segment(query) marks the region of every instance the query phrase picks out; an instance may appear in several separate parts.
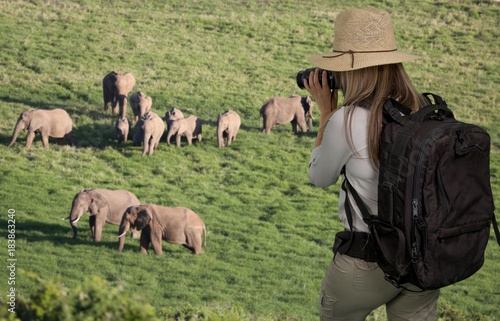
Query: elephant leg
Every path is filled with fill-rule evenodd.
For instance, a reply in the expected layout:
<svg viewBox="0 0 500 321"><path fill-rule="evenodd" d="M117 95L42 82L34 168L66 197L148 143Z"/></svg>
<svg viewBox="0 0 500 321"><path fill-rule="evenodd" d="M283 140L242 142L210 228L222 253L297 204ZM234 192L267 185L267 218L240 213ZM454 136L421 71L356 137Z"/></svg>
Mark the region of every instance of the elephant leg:
<svg viewBox="0 0 500 321"><path fill-rule="evenodd" d="M176 146L179 147L180 147L181 143L181 135L178 133L177 132L176 139Z"/></svg>
<svg viewBox="0 0 500 321"><path fill-rule="evenodd" d="M201 133L197 135L198 141L199 142L201 143L202 139L202 134Z"/></svg>
<svg viewBox="0 0 500 321"><path fill-rule="evenodd" d="M155 137L152 144L152 149L157 149L158 147L159 139L158 139Z"/></svg>
<svg viewBox="0 0 500 321"><path fill-rule="evenodd" d="M140 253L146 254L148 251L149 246L151 242L150 231L146 231L148 230L141 232L140 241Z"/></svg>
<svg viewBox="0 0 500 321"><path fill-rule="evenodd" d="M302 117L297 120L298 127L300 127L300 128L302 132L302 133L306 133L307 131L306 119L302 118Z"/></svg>
<svg viewBox="0 0 500 321"><path fill-rule="evenodd" d="M49 148L49 135L41 132L42 144L44 148Z"/></svg>
<svg viewBox="0 0 500 321"><path fill-rule="evenodd" d="M31 131L28 132L28 133L25 147L28 148L30 147L35 137L35 132Z"/></svg>
<svg viewBox="0 0 500 321"><path fill-rule="evenodd" d="M95 226L94 241L96 242L100 242L101 240L103 225L105 225L99 222L97 220Z"/></svg>
<svg viewBox="0 0 500 321"><path fill-rule="evenodd" d="M297 134L297 120L295 119L291 122L293 133L296 134Z"/></svg>
<svg viewBox="0 0 500 321"><path fill-rule="evenodd" d="M191 251L195 254L201 254L203 253L202 248L202 235L195 230L190 233L188 233L187 238L187 247L191 249Z"/></svg>
<svg viewBox="0 0 500 321"><path fill-rule="evenodd" d="M264 116L264 125L263 132L266 132L264 133L269 134L271 130L274 126L274 119L270 119L272 118L268 116Z"/></svg>
<svg viewBox="0 0 500 321"><path fill-rule="evenodd" d="M114 114L118 114L119 112L118 100L116 96L114 96L112 102L112 113Z"/></svg>
<svg viewBox="0 0 500 321"><path fill-rule="evenodd" d="M155 253L157 255L162 255L162 239L158 237L159 238L151 238L151 242Z"/></svg>
<svg viewBox="0 0 500 321"><path fill-rule="evenodd" d="M192 145L192 140L193 138L192 133L187 133L186 136L188 143L188 145Z"/></svg>
<svg viewBox="0 0 500 321"><path fill-rule="evenodd" d="M71 146L75 146L74 143L73 139L72 138L72 132L68 132L70 133L67 133L64 137L69 145Z"/></svg>
<svg viewBox="0 0 500 321"><path fill-rule="evenodd" d="M95 239L95 233L96 217L94 216L90 216L89 221L89 225L91 233L93 239Z"/></svg>

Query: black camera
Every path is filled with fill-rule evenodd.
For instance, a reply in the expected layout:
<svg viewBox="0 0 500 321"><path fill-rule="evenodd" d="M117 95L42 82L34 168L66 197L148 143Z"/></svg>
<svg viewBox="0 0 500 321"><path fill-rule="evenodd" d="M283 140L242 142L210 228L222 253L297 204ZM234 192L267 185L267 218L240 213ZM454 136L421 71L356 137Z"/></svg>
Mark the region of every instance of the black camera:
<svg viewBox="0 0 500 321"><path fill-rule="evenodd" d="M297 84L300 89L305 89L304 84L304 79L308 79L311 72L315 70L317 68L311 68L301 71L299 71L297 75L296 80ZM333 71L331 71L327 70L328 85L330 89L340 89L338 86L335 82L334 75ZM320 70L318 77L321 84L322 81L322 69L318 69Z"/></svg>

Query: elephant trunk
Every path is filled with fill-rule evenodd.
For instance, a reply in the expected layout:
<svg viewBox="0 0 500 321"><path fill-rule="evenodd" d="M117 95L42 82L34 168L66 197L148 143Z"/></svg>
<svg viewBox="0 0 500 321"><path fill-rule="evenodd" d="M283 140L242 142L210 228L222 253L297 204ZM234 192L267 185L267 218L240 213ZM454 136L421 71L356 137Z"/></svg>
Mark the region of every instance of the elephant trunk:
<svg viewBox="0 0 500 321"><path fill-rule="evenodd" d="M119 245L118 250L120 253L123 249L124 245L125 237L127 233L130 228L130 224L128 221L124 220L121 221L119 232Z"/></svg>
<svg viewBox="0 0 500 321"><path fill-rule="evenodd" d="M79 213L72 211L70 215L70 224L72 228L73 232L73 239L75 239L77 238L78 230L77 223L83 213Z"/></svg>
<svg viewBox="0 0 500 321"><path fill-rule="evenodd" d="M11 147L15 142L17 138L17 137L21 130L25 129L24 122L20 119L19 119L15 127L12 138L8 146L9 147Z"/></svg>
<svg viewBox="0 0 500 321"><path fill-rule="evenodd" d="M72 228L73 232L73 239L76 239L77 238L78 230L77 223L79 219L78 217L76 220L74 220L70 219L70 224Z"/></svg>
<svg viewBox="0 0 500 321"><path fill-rule="evenodd" d="M173 132L171 128L169 127L167 130L167 136L166 141L168 146L170 146L170 141L172 136L172 132Z"/></svg>
<svg viewBox="0 0 500 321"><path fill-rule="evenodd" d="M312 131L313 125L313 118L311 115L309 118L308 116L307 122L309 131Z"/></svg>
<svg viewBox="0 0 500 321"><path fill-rule="evenodd" d="M122 94L120 94L118 95L119 107L119 113L121 118L125 118L126 117L127 107L127 96Z"/></svg>

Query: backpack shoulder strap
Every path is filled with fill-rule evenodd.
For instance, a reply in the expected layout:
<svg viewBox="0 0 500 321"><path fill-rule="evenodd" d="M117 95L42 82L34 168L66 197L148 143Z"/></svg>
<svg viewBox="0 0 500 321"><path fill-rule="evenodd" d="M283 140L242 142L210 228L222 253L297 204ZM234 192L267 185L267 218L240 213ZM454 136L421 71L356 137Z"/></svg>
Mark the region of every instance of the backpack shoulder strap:
<svg viewBox="0 0 500 321"><path fill-rule="evenodd" d="M371 225L371 215L366 205L361 198L352 185L349 181L346 174L345 164L341 171L344 176L344 180L342 184L342 188L346 193L346 202L345 200L346 208L346 214L351 230L353 229L353 220L352 209L350 201L348 196L349 192L354 198L356 204L362 213L364 222L369 226Z"/></svg>

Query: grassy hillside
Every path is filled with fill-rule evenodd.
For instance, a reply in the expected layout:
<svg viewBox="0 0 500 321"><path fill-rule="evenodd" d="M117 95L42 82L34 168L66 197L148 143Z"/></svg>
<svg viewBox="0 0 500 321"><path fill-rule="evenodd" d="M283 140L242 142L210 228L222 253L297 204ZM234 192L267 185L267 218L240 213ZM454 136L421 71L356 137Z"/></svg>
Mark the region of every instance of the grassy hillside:
<svg viewBox="0 0 500 321"><path fill-rule="evenodd" d="M22 272L33 272L50 281L58 275L69 288L75 288L93 274L154 306L161 318L209 307L213 311L240 309L253 320L317 320L317 299L320 283L330 259L334 232L343 229L336 216L338 184L325 190L312 187L307 180L307 164L317 131L294 136L289 125L277 126L269 136L260 132L259 108L270 96L306 95L294 84L296 72L311 67L306 56L331 50L335 16L347 7L372 5L386 9L392 14L399 48L423 56L420 60L404 65L420 90L442 94L459 120L476 123L489 131L492 139L491 171L494 197L500 200L500 138L499 117L496 107L500 77L499 3L495 1L408 1L333 1L263 0L251 1L221 0L184 1L0 0L0 200L0 228L6 230L9 209L16 209L16 288L19 295L31 293L37 285ZM131 190L142 202L168 206L186 206L197 212L209 228L205 255L194 256L180 246L163 243L164 256L138 254L138 241L127 239L124 251L118 254L117 226L105 225L102 243L94 245L87 227L88 215L79 220L80 236L74 241L67 218L75 193L86 187ZM114 124L116 117L102 108L102 77L112 70L133 73L137 81L134 91L142 91L154 98L152 110L161 115L173 107L203 119L203 141L190 146L167 146L164 139L152 157L141 157L141 147L116 143ZM443 289L439 307L441 320L498 320L500 254L492 234L483 268L471 278ZM24 149L26 134L21 134L13 148L7 147L19 114L33 108L65 108L74 120L76 147L60 146L52 139L48 151L42 148L39 136L30 149ZM217 115L227 109L234 109L242 116L242 127L236 141L228 148L218 149L215 135ZM0 273L0 289L6 294L8 269ZM7 239L2 237L0 244L7 259ZM384 312L378 311L370 318L382 321Z"/></svg>

